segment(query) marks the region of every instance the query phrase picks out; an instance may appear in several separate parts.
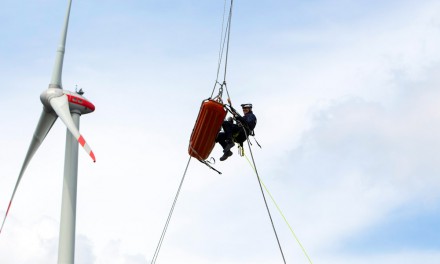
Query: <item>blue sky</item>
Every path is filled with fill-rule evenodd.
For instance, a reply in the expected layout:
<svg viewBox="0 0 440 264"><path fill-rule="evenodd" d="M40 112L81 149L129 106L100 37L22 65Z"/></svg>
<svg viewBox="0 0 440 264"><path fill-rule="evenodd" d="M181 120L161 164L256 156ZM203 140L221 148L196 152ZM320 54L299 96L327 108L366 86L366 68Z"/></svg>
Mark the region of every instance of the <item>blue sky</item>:
<svg viewBox="0 0 440 264"><path fill-rule="evenodd" d="M259 173L309 254L314 263L337 264L395 264L418 263L437 264L439 259L440 177L440 115L438 109L440 78L440 3L433 1L235 1L227 82L233 105L252 101L258 121L255 135L264 148L253 148ZM93 164L83 152L79 153L79 172L76 257L78 263L146 263L151 259L188 158L187 145L201 102L211 94L216 75L223 7L223 1L73 1L63 72L63 88L73 91L76 84L96 106L96 111L81 118L80 130L96 154L97 163ZM255 177L245 158L240 158L235 151L231 158L215 165L224 174L220 176L193 160L157 263L282 263ZM0 161L0 214L4 213L42 107L39 96L49 83L67 1L29 1L3 1L0 10L0 65L2 88L0 107L3 114ZM58 120L29 166L20 186L0 240L1 263L55 263L57 256L65 132L62 122ZM273 205L269 204L288 263L309 263ZM211 155L218 159L222 150L216 147Z"/></svg>

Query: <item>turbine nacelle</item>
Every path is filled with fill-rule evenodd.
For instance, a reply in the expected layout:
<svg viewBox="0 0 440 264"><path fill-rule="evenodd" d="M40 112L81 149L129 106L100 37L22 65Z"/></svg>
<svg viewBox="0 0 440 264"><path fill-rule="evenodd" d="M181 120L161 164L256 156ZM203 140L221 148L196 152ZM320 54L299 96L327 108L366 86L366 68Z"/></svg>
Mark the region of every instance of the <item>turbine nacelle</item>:
<svg viewBox="0 0 440 264"><path fill-rule="evenodd" d="M67 91L69 90L64 90L57 88L49 88L40 94L40 99L46 110L51 111L49 112L55 111L52 106L50 102L52 99L60 97L64 95L67 97L68 104L70 112L74 112L82 114L87 114L93 112L95 109L95 105L83 96L75 92Z"/></svg>

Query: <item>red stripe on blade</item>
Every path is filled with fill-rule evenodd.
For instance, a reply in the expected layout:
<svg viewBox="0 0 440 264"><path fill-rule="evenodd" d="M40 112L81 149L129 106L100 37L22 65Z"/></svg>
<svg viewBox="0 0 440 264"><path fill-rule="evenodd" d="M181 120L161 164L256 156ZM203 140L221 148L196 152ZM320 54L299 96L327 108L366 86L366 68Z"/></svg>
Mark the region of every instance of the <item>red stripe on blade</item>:
<svg viewBox="0 0 440 264"><path fill-rule="evenodd" d="M9 203L6 213L1 226L0 229L0 234L1 234L5 221L8 215L8 213L10 209L12 201L12 199Z"/></svg>
<svg viewBox="0 0 440 264"><path fill-rule="evenodd" d="M78 137L78 141L82 147L83 146L85 145L85 140L82 136L81 134L79 138Z"/></svg>
<svg viewBox="0 0 440 264"><path fill-rule="evenodd" d="M9 203L6 213L6 217L7 216L11 206L12 202L12 199Z"/></svg>
<svg viewBox="0 0 440 264"><path fill-rule="evenodd" d="M96 159L94 154L93 151L90 151L89 155L90 155L94 162L96 162Z"/></svg>

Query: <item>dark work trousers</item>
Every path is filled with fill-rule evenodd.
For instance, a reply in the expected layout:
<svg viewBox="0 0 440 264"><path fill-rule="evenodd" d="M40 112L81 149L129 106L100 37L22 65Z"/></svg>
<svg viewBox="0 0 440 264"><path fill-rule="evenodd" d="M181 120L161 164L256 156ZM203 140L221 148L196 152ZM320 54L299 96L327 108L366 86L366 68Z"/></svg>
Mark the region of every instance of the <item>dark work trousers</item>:
<svg viewBox="0 0 440 264"><path fill-rule="evenodd" d="M222 125L223 131L218 134L216 140L223 148L224 149L229 142L232 142L232 136L238 134L238 136L236 136L236 140L239 144L240 143L244 142L246 139L246 135L242 127L239 126L230 121L224 121Z"/></svg>

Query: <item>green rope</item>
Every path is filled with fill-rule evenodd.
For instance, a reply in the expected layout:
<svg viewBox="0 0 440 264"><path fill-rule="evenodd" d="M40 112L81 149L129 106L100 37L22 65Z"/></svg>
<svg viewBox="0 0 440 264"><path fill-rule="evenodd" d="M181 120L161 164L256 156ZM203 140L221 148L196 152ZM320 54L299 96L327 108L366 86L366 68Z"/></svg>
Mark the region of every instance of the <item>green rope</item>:
<svg viewBox="0 0 440 264"><path fill-rule="evenodd" d="M260 176L260 180L264 188L269 195L272 201L276 207L278 211L287 225L291 232L293 236L299 245L303 252L307 258L310 264L313 264L310 258L302 244L298 238L284 215L273 197L266 186ZM254 171L255 173L256 171L254 167L247 156L244 154L249 164Z"/></svg>

